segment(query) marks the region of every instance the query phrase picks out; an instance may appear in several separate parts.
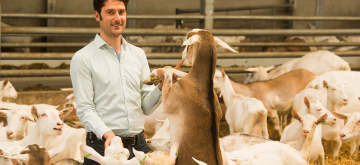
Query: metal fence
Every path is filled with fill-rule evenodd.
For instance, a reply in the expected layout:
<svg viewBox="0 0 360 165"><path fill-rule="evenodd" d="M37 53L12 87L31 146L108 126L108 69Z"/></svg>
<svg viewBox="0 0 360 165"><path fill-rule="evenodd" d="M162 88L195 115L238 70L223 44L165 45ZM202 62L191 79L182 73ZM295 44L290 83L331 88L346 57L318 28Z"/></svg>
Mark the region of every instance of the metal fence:
<svg viewBox="0 0 360 165"><path fill-rule="evenodd" d="M205 29L209 30L213 35L230 36L321 36L332 35L330 36L360 35L360 29L317 29L313 30L297 29L263 29L259 30L249 29L244 30L228 29L213 29L213 20L284 20L291 21L298 20L325 21L359 21L360 17L335 17L315 16L311 17L295 16L257 16L213 15L214 11L213 0L201 0L203 15L128 15L129 20L145 19L174 20L203 20ZM92 36L100 31L98 28L51 27L1 27L1 36L84 36L88 35ZM73 53L1 53L0 60L58 60L71 59ZM301 57L308 52L246 52L244 53L221 53L217 56L224 59L247 58L270 58ZM276 42L278 43L254 42L247 43L228 43L233 46L244 46L248 47L263 46L360 46L360 43L296 43ZM0 76L4 77L23 76L69 76L68 70L12 70L1 70ZM77 15L55 14L30 14L0 13L2 18L28 18L51 19L93 19L93 15ZM173 36L171 35L183 36L190 30L186 29L160 30L154 29L127 28L123 34L126 35L136 35ZM83 47L88 43L4 43L0 43L2 47ZM181 53L147 53L148 59L181 59ZM182 46L178 43L133 43L139 46L153 47L158 46ZM336 52L337 55L350 57L360 56L360 51L350 51L346 52ZM239 73L244 73L243 68L240 67L236 69L225 68L226 72ZM360 69L360 67L355 67L352 69Z"/></svg>

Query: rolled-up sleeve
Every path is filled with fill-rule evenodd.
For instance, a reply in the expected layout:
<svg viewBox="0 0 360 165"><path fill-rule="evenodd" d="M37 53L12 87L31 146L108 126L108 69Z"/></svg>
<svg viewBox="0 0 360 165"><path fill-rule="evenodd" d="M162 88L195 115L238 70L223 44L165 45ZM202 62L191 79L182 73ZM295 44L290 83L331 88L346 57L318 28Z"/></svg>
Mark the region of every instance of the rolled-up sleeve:
<svg viewBox="0 0 360 165"><path fill-rule="evenodd" d="M90 61L84 56L78 53L76 53L73 57L71 61L70 68L70 74L77 106L77 111L76 113L80 120L87 130L96 134L97 138L101 139L105 133L111 131L105 124L99 116L98 116L94 102L93 103L94 97L94 92L92 80L91 68Z"/></svg>
<svg viewBox="0 0 360 165"><path fill-rule="evenodd" d="M140 85L141 89L140 94L141 92L141 107L143 111L144 114L148 116L149 115L154 112L155 109L161 104L162 100L162 93L158 87L153 85L149 85L143 84L143 83L148 76L150 75L150 71L149 66L145 55L144 58L142 61L142 67L141 80Z"/></svg>

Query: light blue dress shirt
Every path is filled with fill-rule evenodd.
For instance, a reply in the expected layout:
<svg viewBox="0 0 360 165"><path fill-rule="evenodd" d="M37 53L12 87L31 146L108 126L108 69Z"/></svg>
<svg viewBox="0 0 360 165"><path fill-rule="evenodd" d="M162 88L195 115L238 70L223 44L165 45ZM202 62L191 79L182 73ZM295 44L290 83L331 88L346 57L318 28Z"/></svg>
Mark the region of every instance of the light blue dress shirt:
<svg viewBox="0 0 360 165"><path fill-rule="evenodd" d="M112 131L115 135L122 136L132 136L140 133L144 128L144 115L150 115L158 106L161 102L161 92L158 87L143 84L143 81L149 76L150 71L146 56L143 50L130 44L122 37L122 41L120 59L114 48L110 47L99 35L96 35L95 40L80 50L76 52L71 61L70 70L71 79L74 91L75 99L77 106L77 115L84 125L87 132L94 132L99 139L107 132Z"/></svg>

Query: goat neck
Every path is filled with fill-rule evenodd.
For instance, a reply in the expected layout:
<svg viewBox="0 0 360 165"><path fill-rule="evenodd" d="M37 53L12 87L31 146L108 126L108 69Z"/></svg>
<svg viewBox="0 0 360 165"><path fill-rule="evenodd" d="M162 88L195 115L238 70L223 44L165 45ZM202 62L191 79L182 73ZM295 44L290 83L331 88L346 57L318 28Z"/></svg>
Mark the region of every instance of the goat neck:
<svg viewBox="0 0 360 165"><path fill-rule="evenodd" d="M221 89L221 94L224 100L226 106L228 107L232 102L233 98L238 97L236 96L241 96L243 95L236 94L233 88L229 78L226 74L225 76L224 83L222 88Z"/></svg>
<svg viewBox="0 0 360 165"><path fill-rule="evenodd" d="M217 58L216 46L215 43L214 38L210 32L206 31L199 31L195 33L200 36L201 40L197 46L195 56L195 60L189 72L190 76L195 76L196 78L195 80L202 84L205 84L201 87L205 87L207 89L212 89L213 87L213 79L215 71ZM211 84L211 88L207 88L210 86Z"/></svg>
<svg viewBox="0 0 360 165"><path fill-rule="evenodd" d="M48 135L46 134L42 135L42 131L40 131L40 128L35 125L31 130L31 134L30 132L28 136L26 136L21 142L21 146L26 146L30 144L38 144L40 146L47 146L47 145L51 140L56 138L56 136Z"/></svg>
<svg viewBox="0 0 360 165"><path fill-rule="evenodd" d="M339 112L340 108L341 110L342 105L338 104L334 103L336 102L331 101L330 97L328 95L327 98L326 107L330 112L334 113L332 112Z"/></svg>

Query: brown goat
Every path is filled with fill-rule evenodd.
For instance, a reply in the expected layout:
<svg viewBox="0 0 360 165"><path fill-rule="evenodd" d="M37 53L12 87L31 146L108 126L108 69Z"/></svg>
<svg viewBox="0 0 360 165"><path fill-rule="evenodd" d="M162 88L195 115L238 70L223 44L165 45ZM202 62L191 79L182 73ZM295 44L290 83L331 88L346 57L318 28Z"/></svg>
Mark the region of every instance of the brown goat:
<svg viewBox="0 0 360 165"><path fill-rule="evenodd" d="M183 53L184 64L193 66L188 74L174 84L171 83L172 69L164 68L165 78L162 90L163 94L163 102L164 112L170 120L170 131L171 145L177 140L179 143L179 150L176 164L197 165L191 158L195 157L212 165L222 165L222 159L219 142L219 126L222 113L220 105L216 94L213 88L213 79L217 60L216 45L217 45L235 52L231 47L205 30L195 29L187 34L188 39L183 43L187 46Z"/></svg>
<svg viewBox="0 0 360 165"><path fill-rule="evenodd" d="M241 94L248 97L252 97L262 101L265 107L268 111L268 115L274 124L275 128L281 136L281 131L278 114L280 115L289 114L291 110L291 107L287 107L287 102L294 98L296 94L300 92L314 79L315 79L316 75L309 71L304 69L296 69L269 81L257 82L249 84L243 84L235 82L231 80L231 83L236 93Z"/></svg>

